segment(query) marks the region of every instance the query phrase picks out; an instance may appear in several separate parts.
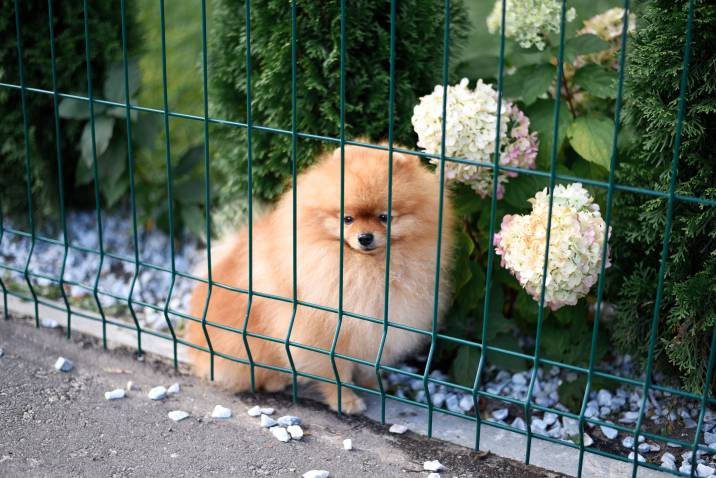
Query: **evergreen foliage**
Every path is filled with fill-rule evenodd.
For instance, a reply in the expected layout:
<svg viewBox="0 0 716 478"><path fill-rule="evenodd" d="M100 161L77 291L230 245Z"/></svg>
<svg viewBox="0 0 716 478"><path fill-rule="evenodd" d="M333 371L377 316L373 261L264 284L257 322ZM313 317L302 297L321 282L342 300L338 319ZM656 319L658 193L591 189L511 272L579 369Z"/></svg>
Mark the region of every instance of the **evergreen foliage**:
<svg viewBox="0 0 716 478"><path fill-rule="evenodd" d="M390 3L371 0L346 1L346 86L345 137L367 136L372 140L386 138L388 129ZM300 132L337 137L339 133L340 8L338 0L297 2L297 128ZM420 96L430 93L442 80L444 20L443 3L431 0L405 0L397 3L395 54L395 141L413 147L416 141L410 121L413 108ZM266 0L251 3L252 112L254 124L291 130L291 3L287 0ZM245 0L217 0L214 6L212 39L210 45L212 115L223 118L246 123L246 49ZM255 196L269 200L277 198L285 188L291 171L291 142L289 136L257 131L253 133L253 192ZM248 153L246 129L228 126L212 129L213 164L220 180L219 198L235 199L246 194ZM466 15L462 3L453 0L451 10L451 57L457 58L457 45L466 35ZM302 140L299 144L299 167L309 165L321 150L334 148L336 144Z"/></svg>
<svg viewBox="0 0 716 478"><path fill-rule="evenodd" d="M618 182L668 192L675 134L688 4L687 0L655 0L646 4L638 16L638 27L628 59L627 84L629 97L625 120L635 131L635 141L620 167ZM716 322L716 207L677 202L675 206L664 295L661 305L656 356L681 378L685 387L692 391L702 391L712 330ZM656 293L660 257L666 220L666 200L629 193L616 195L612 248L615 255L614 290L619 312L613 324L613 338L622 350L645 360ZM716 200L716 6L711 2L696 0L686 103L687 108L683 130L676 194Z"/></svg>

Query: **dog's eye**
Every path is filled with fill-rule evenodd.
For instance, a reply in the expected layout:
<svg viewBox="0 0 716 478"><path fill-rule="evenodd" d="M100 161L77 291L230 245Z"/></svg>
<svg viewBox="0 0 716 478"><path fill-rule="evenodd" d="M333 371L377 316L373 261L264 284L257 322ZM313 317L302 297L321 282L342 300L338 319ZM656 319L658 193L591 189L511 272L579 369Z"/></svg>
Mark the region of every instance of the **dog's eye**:
<svg viewBox="0 0 716 478"><path fill-rule="evenodd" d="M385 223L389 222L388 221L388 215L386 214L379 214L378 219L379 217L380 222Z"/></svg>
<svg viewBox="0 0 716 478"><path fill-rule="evenodd" d="M345 216L344 219L344 223L347 225L351 224L354 220L355 219L351 216Z"/></svg>

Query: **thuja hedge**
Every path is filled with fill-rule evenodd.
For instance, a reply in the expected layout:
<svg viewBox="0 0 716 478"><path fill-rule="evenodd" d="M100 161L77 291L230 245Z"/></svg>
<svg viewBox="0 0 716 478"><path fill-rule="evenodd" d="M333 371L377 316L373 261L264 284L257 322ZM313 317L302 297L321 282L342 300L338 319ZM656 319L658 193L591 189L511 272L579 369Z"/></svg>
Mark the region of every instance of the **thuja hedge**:
<svg viewBox="0 0 716 478"><path fill-rule="evenodd" d="M638 14L639 24L628 59L626 121L635 131L635 142L618 170L618 182L668 191L675 134L688 0L658 0L649 2ZM658 332L657 355L665 366L681 378L688 390L702 390L708 358L711 331L716 323L716 208L691 204L676 203L669 249L668 266ZM618 194L615 206L617 213L613 229L612 248L615 258L613 275L619 313L613 323L612 337L623 350L643 360L646 356L649 332L655 300L657 279L666 219L666 201L635 194ZM696 1L686 104L687 108L682 137L677 188L678 194L716 199L716 5L705 1Z"/></svg>
<svg viewBox="0 0 716 478"><path fill-rule="evenodd" d="M346 1L345 19L346 77L346 138L365 136L375 140L386 138L388 129L390 11L387 3L370 0ZM335 137L339 136L339 117L340 8L338 0L297 2L297 131ZM395 50L395 141L413 147L416 141L410 120L416 100L442 82L444 18L443 3L431 0L406 0L397 3L397 16ZM268 0L251 3L252 114L255 124L290 130L292 114L291 67L291 9L288 0ZM246 123L246 22L244 0L217 0L214 6L210 51L211 102L214 116ZM253 140L253 192L256 197L274 200L287 186L291 171L291 142L289 137L254 131ZM247 168L248 154L246 130L233 127L219 127L212 130L213 166L219 179L219 199L245 197L247 189ZM451 10L451 56L455 57L467 27L466 13L461 2L453 0ZM299 155L299 167L307 166L323 148L336 146L314 141L301 141Z"/></svg>
<svg viewBox="0 0 716 478"><path fill-rule="evenodd" d="M45 216L51 214L57 206L57 167L52 96L27 92L28 134L32 174L32 187L35 212ZM25 216L27 208L25 185L25 142L20 92L14 89L0 88L0 187L4 213ZM59 91L86 94L87 88L86 73L83 1L53 2L53 24L57 70L57 87ZM24 53L24 77L26 86L52 90L48 3L43 0L24 0L19 2ZM112 64L122 60L119 2L88 2L92 73L95 90L99 97L106 72ZM0 77L1 82L20 85L14 0L0 0ZM68 203L86 202L79 198L91 196L75 187L75 172L79 156L78 144L84 125L83 121L62 121L60 142L63 160L65 189ZM130 47L136 44L137 31L134 26L131 2L127 2L127 22Z"/></svg>

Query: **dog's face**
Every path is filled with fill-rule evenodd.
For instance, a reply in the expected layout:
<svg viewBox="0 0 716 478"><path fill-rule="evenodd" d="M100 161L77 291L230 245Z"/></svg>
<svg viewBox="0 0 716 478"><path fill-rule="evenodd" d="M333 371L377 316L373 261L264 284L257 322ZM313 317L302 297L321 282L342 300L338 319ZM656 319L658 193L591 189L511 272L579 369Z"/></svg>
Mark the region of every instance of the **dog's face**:
<svg viewBox="0 0 716 478"><path fill-rule="evenodd" d="M439 184L436 175L421 165L418 157L394 153L392 177L392 207L389 212L389 156L387 151L346 145L344 156L344 209L342 215L340 208L340 150L336 150L333 154L314 167L303 184L298 196L308 196L302 212L314 218L309 227L317 228L317 233L332 240L340 240L342 227L344 241L347 246L361 254L374 255L385 251L388 239L388 226L390 222L390 238L391 246L407 247L410 243L437 239L437 215L439 199ZM304 198L299 197L299 204Z"/></svg>

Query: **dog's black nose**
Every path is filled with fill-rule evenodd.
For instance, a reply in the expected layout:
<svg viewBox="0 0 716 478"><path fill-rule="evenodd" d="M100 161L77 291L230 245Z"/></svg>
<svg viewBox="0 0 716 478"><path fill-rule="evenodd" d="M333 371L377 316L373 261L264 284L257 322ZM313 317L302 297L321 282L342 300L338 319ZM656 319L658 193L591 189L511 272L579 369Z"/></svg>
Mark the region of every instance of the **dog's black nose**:
<svg viewBox="0 0 716 478"><path fill-rule="evenodd" d="M369 246L373 243L374 239L374 237L372 233L363 233L358 236L358 242L363 246Z"/></svg>

